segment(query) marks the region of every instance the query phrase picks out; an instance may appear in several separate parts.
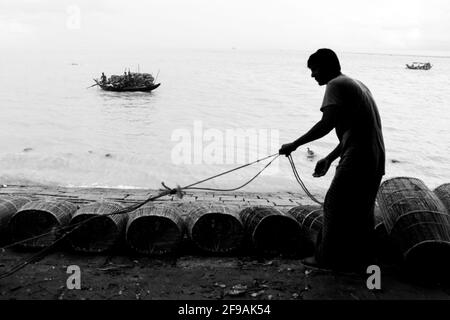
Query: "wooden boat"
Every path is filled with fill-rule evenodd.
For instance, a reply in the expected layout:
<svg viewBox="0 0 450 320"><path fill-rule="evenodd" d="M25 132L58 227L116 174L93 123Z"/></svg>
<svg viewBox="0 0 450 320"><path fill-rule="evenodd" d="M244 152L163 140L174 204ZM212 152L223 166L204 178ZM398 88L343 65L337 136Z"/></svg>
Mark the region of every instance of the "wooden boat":
<svg viewBox="0 0 450 320"><path fill-rule="evenodd" d="M160 83L156 84L136 86L115 86L111 84L103 84L95 78L94 80L98 86L102 89L106 91L121 92L150 92L154 90L160 86Z"/></svg>
<svg viewBox="0 0 450 320"><path fill-rule="evenodd" d="M414 62L411 65L407 64L406 63L406 67L409 69L420 70L430 70L432 66L429 62L424 63L418 62Z"/></svg>

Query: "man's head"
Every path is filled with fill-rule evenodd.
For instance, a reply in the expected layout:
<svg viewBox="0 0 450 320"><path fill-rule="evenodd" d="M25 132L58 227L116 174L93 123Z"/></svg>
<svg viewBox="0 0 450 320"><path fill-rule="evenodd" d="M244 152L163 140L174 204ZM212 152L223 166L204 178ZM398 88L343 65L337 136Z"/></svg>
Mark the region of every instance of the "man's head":
<svg viewBox="0 0 450 320"><path fill-rule="evenodd" d="M328 83L332 79L341 74L341 68L338 57L335 52L330 49L323 48L318 50L308 58L307 66L311 69L311 77L315 78L319 85L324 85Z"/></svg>

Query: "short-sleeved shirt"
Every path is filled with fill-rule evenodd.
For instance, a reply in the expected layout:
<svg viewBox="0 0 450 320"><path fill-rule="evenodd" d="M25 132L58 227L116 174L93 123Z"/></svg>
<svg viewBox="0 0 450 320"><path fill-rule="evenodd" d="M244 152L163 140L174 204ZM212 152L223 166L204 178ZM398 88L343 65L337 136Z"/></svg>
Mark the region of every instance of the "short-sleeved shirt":
<svg viewBox="0 0 450 320"><path fill-rule="evenodd" d="M338 109L335 130L341 146L340 162L338 167L350 169L359 169L376 174L385 175L385 150L383 138L381 121L377 106L373 97L370 91L361 81L353 79L342 74L328 82L321 108L322 113L325 108L334 108Z"/></svg>

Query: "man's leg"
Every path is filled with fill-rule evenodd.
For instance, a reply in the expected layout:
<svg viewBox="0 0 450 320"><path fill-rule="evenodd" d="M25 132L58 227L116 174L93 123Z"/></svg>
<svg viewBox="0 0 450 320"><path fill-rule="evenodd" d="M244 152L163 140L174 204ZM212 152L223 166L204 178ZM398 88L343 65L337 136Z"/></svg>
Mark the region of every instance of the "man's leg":
<svg viewBox="0 0 450 320"><path fill-rule="evenodd" d="M346 187L345 183L345 175L338 169L327 192L324 203L323 211L324 213L322 229L318 236L316 244L316 259L319 264L325 267L332 267L337 257L339 249L339 244L337 241L339 238L339 216L342 216L341 212L345 210L343 207L342 202L344 200Z"/></svg>
<svg viewBox="0 0 450 320"><path fill-rule="evenodd" d="M350 268L369 263L372 260L373 252L374 218L373 213L374 204L381 178L372 176L361 172L338 170L326 195L324 206L324 222L322 231L318 238L316 249L316 259L319 264L334 268Z"/></svg>

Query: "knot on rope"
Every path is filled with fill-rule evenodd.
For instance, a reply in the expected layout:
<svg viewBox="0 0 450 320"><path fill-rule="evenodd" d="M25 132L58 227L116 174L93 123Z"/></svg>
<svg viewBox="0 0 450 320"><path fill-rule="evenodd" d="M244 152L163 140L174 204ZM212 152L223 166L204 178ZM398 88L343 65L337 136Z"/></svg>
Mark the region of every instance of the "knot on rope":
<svg viewBox="0 0 450 320"><path fill-rule="evenodd" d="M176 188L170 188L163 182L161 182L161 186L162 185L164 189L160 189L160 191L169 191L169 194L175 195L181 199L183 198L184 194L182 191L182 189L178 184Z"/></svg>

